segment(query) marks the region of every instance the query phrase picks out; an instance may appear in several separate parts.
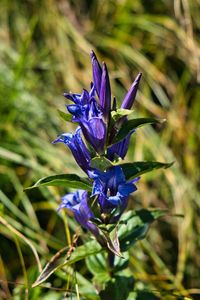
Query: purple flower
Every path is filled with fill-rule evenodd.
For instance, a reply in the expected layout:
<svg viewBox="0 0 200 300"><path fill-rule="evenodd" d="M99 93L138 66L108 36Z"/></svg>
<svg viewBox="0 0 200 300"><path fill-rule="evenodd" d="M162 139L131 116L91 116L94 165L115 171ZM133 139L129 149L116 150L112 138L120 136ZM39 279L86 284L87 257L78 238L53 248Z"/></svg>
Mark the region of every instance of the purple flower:
<svg viewBox="0 0 200 300"><path fill-rule="evenodd" d="M67 108L69 112L73 115L72 121L77 122L81 124L83 121L87 121L94 117L102 118L102 112L99 107L94 97L93 97L89 99L87 104L77 104L67 105Z"/></svg>
<svg viewBox="0 0 200 300"><path fill-rule="evenodd" d="M78 127L75 134L69 133L65 133L59 136L53 143L62 142L68 146L72 153L76 161L81 168L87 173L89 169L90 170L91 170L90 165L91 158L90 153L83 141L81 135L81 131L80 127Z"/></svg>
<svg viewBox="0 0 200 300"><path fill-rule="evenodd" d="M102 154L104 150L107 132L106 127L103 116L103 113L94 96L94 86L93 84L90 93L83 89L83 93L81 95L77 94L67 94L65 96L76 104L67 105L67 109L73 116L72 121L78 122L82 130L84 136L87 141L92 145L94 149L97 153Z"/></svg>
<svg viewBox="0 0 200 300"><path fill-rule="evenodd" d="M102 69L94 52L95 51L91 51L91 55L90 53L92 63L93 79L95 87L98 97L100 96L101 85Z"/></svg>
<svg viewBox="0 0 200 300"><path fill-rule="evenodd" d="M92 67L94 84L97 94L99 98L99 102L105 118L106 119L108 118L110 113L111 107L111 93L109 77L107 67L105 63L103 63L102 68L100 65L94 52L93 50L91 53Z"/></svg>
<svg viewBox="0 0 200 300"><path fill-rule="evenodd" d="M91 222L90 219L94 217L93 213L89 207L87 202L88 196L87 191L82 190L78 190L74 193L70 193L62 197L62 202L58 210L63 209L61 208L66 208L73 212L76 220L82 227L91 231L98 239L99 231L96 225Z"/></svg>
<svg viewBox="0 0 200 300"><path fill-rule="evenodd" d="M92 82L90 92L84 89L83 90L82 94L65 93L64 96L75 103L67 106L68 111L73 115L72 120L74 122L78 122L82 130L83 134L85 138L92 146L97 153L102 154L104 153L105 144L107 135L106 122L109 121L110 114L111 108L111 96L110 83L107 68L105 63L103 63L102 69L99 63L94 52L92 51L91 55L92 63L94 85ZM95 96L95 92L99 98L99 103L97 103Z"/></svg>
<svg viewBox="0 0 200 300"><path fill-rule="evenodd" d="M64 97L71 101L72 101L76 104L81 105L89 104L89 100L93 97L95 97L95 88L93 84L91 84L91 89L89 93L86 89L83 89L83 90L82 94L65 93L64 92Z"/></svg>
<svg viewBox="0 0 200 300"><path fill-rule="evenodd" d="M97 152L100 154L102 154L104 150L104 148L106 137L106 126L102 119L100 118L94 117L87 121L84 121L80 123L81 128L84 135L87 141L92 145L96 152Z"/></svg>
<svg viewBox="0 0 200 300"><path fill-rule="evenodd" d="M127 153L131 135L134 131L128 133L124 139L113 145L114 140L122 125L128 121L127 116L117 116L115 124L111 117L111 111L117 111L117 107L116 98L111 104L111 93L110 82L107 68L105 63L100 65L94 52L92 50L91 55L93 77L93 81L89 92L84 88L81 94L71 93L65 93L64 96L73 103L66 105L67 109L72 116L72 121L78 123L78 127L75 134L69 133L61 134L53 143L62 142L68 146L78 164L93 182L92 194L89 196L87 191L79 190L74 193L69 193L62 198L62 202L59 209L66 208L72 211L76 220L80 225L94 234L100 244L109 248L109 241L104 233L95 224L101 221L105 224L116 223L127 206L128 199L129 195L137 190L135 183L139 178L127 182L123 170L120 166L115 166L108 168L103 172L90 166L92 158L97 155L101 163L93 164L105 169L106 159L100 159L105 155L113 162L117 156L123 159ZM142 75L140 72L122 101L121 108L130 110L134 102L139 84ZM82 134L88 146L92 146L96 153L89 151L82 138ZM89 207L90 199L93 204Z"/></svg>
<svg viewBox="0 0 200 300"><path fill-rule="evenodd" d="M98 170L89 171L89 177L94 179L92 194L92 196L99 195L98 199L103 213L105 209L108 210L115 207L120 206L123 211L126 207L129 194L137 190L136 186L134 184L139 178L132 180L134 181L126 182L125 176L121 167L116 166L109 169L108 168L106 172L102 172Z"/></svg>
<svg viewBox="0 0 200 300"><path fill-rule="evenodd" d="M134 129L132 132L128 134L126 138L125 138L121 141L113 145L107 149L107 154L109 159L112 161L114 160L116 155L123 159L125 158L126 153L127 153L130 140L131 135L136 131Z"/></svg>
<svg viewBox="0 0 200 300"><path fill-rule="evenodd" d="M105 63L103 63L102 73L101 84L99 99L101 108L102 108L103 114L106 119L108 119L110 114L111 106L111 94L109 77L107 68Z"/></svg>

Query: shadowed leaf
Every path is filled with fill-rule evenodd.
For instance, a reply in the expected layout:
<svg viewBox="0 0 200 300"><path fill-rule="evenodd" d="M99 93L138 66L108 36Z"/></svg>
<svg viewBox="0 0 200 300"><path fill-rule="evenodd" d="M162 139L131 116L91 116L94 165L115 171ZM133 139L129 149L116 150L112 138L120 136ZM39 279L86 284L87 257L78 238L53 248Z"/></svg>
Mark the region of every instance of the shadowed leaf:
<svg viewBox="0 0 200 300"><path fill-rule="evenodd" d="M114 144L120 141L125 138L128 134L132 132L132 130L133 130L146 124L152 124L161 123L166 120L159 120L152 118L139 118L135 119L127 120L122 126L114 139L113 144Z"/></svg>
<svg viewBox="0 0 200 300"><path fill-rule="evenodd" d="M141 209L143 210L135 211L129 211L123 215L120 221L121 225L119 227L118 233L120 244L120 248L122 252L126 251L138 240L140 240L144 238L148 230L151 223L160 217L164 216L166 213L166 211L158 210L149 210Z"/></svg>
<svg viewBox="0 0 200 300"><path fill-rule="evenodd" d="M108 159L102 156L103 157L96 157L92 159L90 165L92 168L96 168L102 171L103 171L108 168L113 166L112 162Z"/></svg>
<svg viewBox="0 0 200 300"><path fill-rule="evenodd" d="M68 122L71 122L72 120L72 115L59 110L57 110L59 114L62 119Z"/></svg>
<svg viewBox="0 0 200 300"><path fill-rule="evenodd" d="M67 265L70 265L87 257L98 253L102 251L102 250L101 246L96 242L98 241L90 241L81 246L74 248L70 250L70 248L66 247L57 252L50 261L45 267L35 282L31 287L35 287L39 285L47 279L53 273L57 270ZM68 251L66 250L69 249Z"/></svg>
<svg viewBox="0 0 200 300"><path fill-rule="evenodd" d="M141 161L141 162L128 163L122 164L120 166L123 170L124 173L127 180L132 179L141 175L145 173L147 173L156 169L165 168L165 169L170 167L172 166L174 162L169 163L153 162L145 162Z"/></svg>

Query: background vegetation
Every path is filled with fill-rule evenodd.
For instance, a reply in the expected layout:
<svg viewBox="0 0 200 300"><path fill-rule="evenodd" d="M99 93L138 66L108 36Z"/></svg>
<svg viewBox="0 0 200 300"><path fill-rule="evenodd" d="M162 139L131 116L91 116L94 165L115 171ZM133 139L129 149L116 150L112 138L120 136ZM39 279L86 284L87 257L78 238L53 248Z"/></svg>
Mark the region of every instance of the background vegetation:
<svg viewBox="0 0 200 300"><path fill-rule="evenodd" d="M59 173L77 172L72 156L64 145L52 145L51 141L60 133L73 129L58 117L57 109L64 110L65 99L61 96L64 91L81 92L82 87L88 88L92 77L89 53L92 48L96 51L100 59L106 61L111 75L112 90L119 103L138 71L142 71L143 77L135 106L136 114L143 116L151 116L168 119L166 123L158 129L150 126L140 129L132 140L132 146L129 151L129 158L136 160L176 161L172 168L143 176L138 185L138 191L130 201L130 208L155 207L169 209L171 215L157 222L151 229L146 240L137 244L132 250L131 269L136 281L136 287L144 292L140 299L180 299L184 296L200 299L200 220L200 175L200 108L198 82L200 78L200 53L199 44L200 17L198 11L200 0L134 0L117 0L113 1L99 0L41 0L17 1L1 0L0 19L0 134L1 138L0 157L0 299L72 299L72 294L67 297L63 289L75 289L76 281L80 289L90 278L84 263L58 272L50 278L48 283L34 289L30 287L38 275L39 258L43 266L56 251L67 245L78 228L73 219L56 211L61 197L68 190L49 187L44 187L36 191L23 192L24 187L29 186L43 176ZM172 214L182 214L183 217L176 218Z"/></svg>

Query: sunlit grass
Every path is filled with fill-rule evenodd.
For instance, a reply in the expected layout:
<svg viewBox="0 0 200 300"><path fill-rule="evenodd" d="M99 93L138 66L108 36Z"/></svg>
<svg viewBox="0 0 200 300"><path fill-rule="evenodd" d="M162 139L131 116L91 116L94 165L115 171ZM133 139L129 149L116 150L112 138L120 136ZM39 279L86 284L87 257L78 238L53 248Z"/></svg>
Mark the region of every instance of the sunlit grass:
<svg viewBox="0 0 200 300"><path fill-rule="evenodd" d="M137 245L133 251L131 266L136 279L152 290L162 294L162 299L176 299L176 293L187 297L192 290L199 298L199 250L200 242L198 233L200 225L198 219L200 206L199 185L199 167L200 119L199 90L196 82L200 80L199 65L200 54L198 33L200 22L197 0L168 1L164 2L148 1L36 1L32 2L22 1L9 2L4 0L1 5L0 54L0 100L1 118L0 131L1 137L0 154L1 194L0 232L2 240L0 278L4 283L0 282L3 292L2 299L11 299L10 293L16 299L58 299L54 290L39 288L33 289L29 288L38 275L38 269L33 252L26 241L32 244L39 256L42 266L57 251L70 241L68 225L72 233L76 230L76 226L71 218L67 218L67 224L63 215L56 212L61 196L66 190L45 187L36 192L23 192L24 187L29 186L43 176L67 172L77 172L74 161L64 146L51 145L52 140L60 133L74 129L60 119L56 109L64 110L65 101L61 94L65 91L81 91L81 87L89 87L91 76L91 69L89 55L90 49L95 49L101 59L107 62L111 75L111 81L113 92L119 103L138 71L142 71L143 77L135 106L139 115L166 118L167 122L159 128L140 129L134 138L132 147L129 151L129 157L136 160L153 159L166 162L175 161L174 166L166 171L144 176L139 185L138 193L130 202L130 207L148 206L169 208L171 214L184 214L183 219L170 216L159 222L151 229L145 242ZM68 269L56 273L51 282L55 288L72 287L75 292L74 271ZM86 271L81 264L76 274L79 285L84 287L84 280L88 281ZM7 285L6 280L19 282L25 285ZM29 292L25 294L28 279Z"/></svg>

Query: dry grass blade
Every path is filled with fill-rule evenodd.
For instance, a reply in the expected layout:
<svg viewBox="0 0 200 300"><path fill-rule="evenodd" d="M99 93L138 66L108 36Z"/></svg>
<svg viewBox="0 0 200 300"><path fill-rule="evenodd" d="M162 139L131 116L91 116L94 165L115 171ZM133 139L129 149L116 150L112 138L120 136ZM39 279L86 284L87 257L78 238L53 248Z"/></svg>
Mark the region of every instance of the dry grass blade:
<svg viewBox="0 0 200 300"><path fill-rule="evenodd" d="M13 233L25 242L31 249L35 257L37 264L39 272L43 271L42 270L42 268L38 254L35 248L30 240L28 239L21 233L12 226L1 216L0 217L0 222Z"/></svg>

